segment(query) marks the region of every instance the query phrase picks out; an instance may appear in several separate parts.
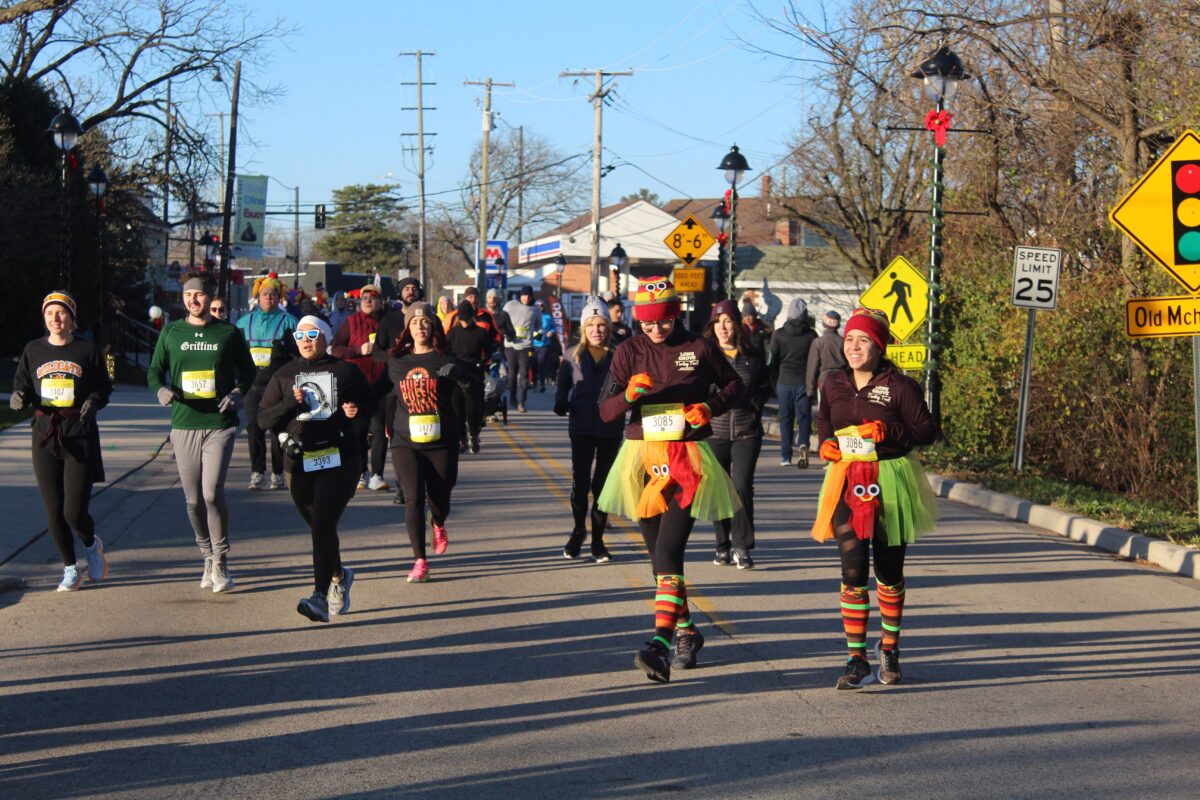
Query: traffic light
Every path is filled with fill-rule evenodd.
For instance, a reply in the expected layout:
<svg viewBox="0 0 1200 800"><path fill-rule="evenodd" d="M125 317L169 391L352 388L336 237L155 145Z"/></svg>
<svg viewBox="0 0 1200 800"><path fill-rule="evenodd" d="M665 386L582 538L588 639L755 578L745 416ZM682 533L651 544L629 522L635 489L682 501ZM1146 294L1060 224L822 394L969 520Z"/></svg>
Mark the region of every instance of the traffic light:
<svg viewBox="0 0 1200 800"><path fill-rule="evenodd" d="M326 206L323 204L315 205L314 214L315 229L324 229L326 226Z"/></svg>
<svg viewBox="0 0 1200 800"><path fill-rule="evenodd" d="M1200 161L1192 160L1171 161L1172 177L1172 199L1176 264L1200 264Z"/></svg>

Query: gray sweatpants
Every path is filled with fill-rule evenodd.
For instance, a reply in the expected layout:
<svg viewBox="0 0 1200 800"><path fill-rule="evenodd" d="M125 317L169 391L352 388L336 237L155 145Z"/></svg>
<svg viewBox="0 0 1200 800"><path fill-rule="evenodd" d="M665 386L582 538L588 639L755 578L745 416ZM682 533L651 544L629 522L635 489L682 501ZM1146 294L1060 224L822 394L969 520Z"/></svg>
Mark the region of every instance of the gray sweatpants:
<svg viewBox="0 0 1200 800"><path fill-rule="evenodd" d="M229 548L228 535L228 510L224 494L225 477L230 464L237 436L237 426L222 429L206 430L171 429L170 437L183 489L189 518L195 533L196 542L206 558L213 557L222 562Z"/></svg>

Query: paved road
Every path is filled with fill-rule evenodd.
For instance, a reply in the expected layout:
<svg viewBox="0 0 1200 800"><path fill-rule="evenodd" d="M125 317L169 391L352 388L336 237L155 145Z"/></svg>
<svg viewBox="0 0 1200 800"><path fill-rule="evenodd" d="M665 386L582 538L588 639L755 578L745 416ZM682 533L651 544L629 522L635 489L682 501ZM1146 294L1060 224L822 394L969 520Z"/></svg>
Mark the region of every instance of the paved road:
<svg viewBox="0 0 1200 800"><path fill-rule="evenodd" d="M0 798L250 798L402 797L613 798L685 794L703 797L1183 798L1196 796L1195 737L1200 701L1198 584L1124 562L966 507L945 503L941 530L910 550L903 686L837 692L832 688L842 657L834 550L807 539L820 473L780 469L774 452L764 453L760 468L758 570L712 566L707 528L694 533L688 571L707 642L699 667L664 686L650 683L630 664L651 620L648 567L628 526L613 536L614 563L567 562L559 554L568 525L564 423L547 412L548 395L539 395L508 431L486 430L483 454L465 461L450 523L451 551L433 560L430 584L405 584L410 555L389 495L359 493L343 522L343 557L358 570L351 615L326 626L307 622L293 608L310 586L308 538L285 492L244 492L245 452L240 446L231 484L236 592L216 596L197 587L200 568L168 450L136 475L125 502L103 513L100 528L111 543L112 579L70 595L56 594L54 565L36 569L25 592L5 594L0 614ZM54 559L44 538L29 549L30 564Z"/></svg>

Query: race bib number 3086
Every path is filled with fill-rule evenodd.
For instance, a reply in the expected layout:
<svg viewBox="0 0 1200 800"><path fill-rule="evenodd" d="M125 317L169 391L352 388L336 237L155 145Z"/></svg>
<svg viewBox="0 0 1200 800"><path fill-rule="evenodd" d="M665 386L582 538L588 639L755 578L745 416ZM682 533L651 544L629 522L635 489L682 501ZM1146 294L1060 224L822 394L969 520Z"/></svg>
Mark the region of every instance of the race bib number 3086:
<svg viewBox="0 0 1200 800"><path fill-rule="evenodd" d="M851 426L835 431L843 461L851 462L856 461L878 461L876 450L875 442L859 435L857 426Z"/></svg>

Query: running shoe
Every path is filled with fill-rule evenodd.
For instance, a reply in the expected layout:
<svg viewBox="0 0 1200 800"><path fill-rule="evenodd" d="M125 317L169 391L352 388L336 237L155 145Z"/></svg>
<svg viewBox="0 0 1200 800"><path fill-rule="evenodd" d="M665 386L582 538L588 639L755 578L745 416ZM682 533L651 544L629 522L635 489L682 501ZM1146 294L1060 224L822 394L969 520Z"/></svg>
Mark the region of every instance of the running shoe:
<svg viewBox="0 0 1200 800"><path fill-rule="evenodd" d="M354 579L354 571L348 567L343 567L339 579L332 580L326 596L329 615L339 615L347 613L351 608L350 597L350 592Z"/></svg>
<svg viewBox="0 0 1200 800"><path fill-rule="evenodd" d="M255 490L253 491L261 490L263 487L264 474L260 472L252 472L249 483L248 490Z"/></svg>
<svg viewBox="0 0 1200 800"><path fill-rule="evenodd" d="M360 477L357 483L356 490L362 490L367 487L368 479L368 473L364 472Z"/></svg>
<svg viewBox="0 0 1200 800"><path fill-rule="evenodd" d="M854 690L872 682L874 678L868 662L864 656L853 656L848 659L843 673L837 681L836 688L840 690Z"/></svg>
<svg viewBox="0 0 1200 800"><path fill-rule="evenodd" d="M76 564L64 567L62 580L57 589L58 592L71 592L77 590L84 579L84 574L80 572Z"/></svg>
<svg viewBox="0 0 1200 800"><path fill-rule="evenodd" d="M433 535L434 553L437 555L442 555L447 551L448 545L448 533L445 527L434 524L432 526Z"/></svg>
<svg viewBox="0 0 1200 800"><path fill-rule="evenodd" d="M205 559L204 570L200 583L200 588L205 589L212 589L212 581L213 561L211 557Z"/></svg>
<svg viewBox="0 0 1200 800"><path fill-rule="evenodd" d="M326 596L318 591L314 591L312 595L301 599L297 606L297 611L302 615L315 622L329 622L329 609Z"/></svg>
<svg viewBox="0 0 1200 800"><path fill-rule="evenodd" d="M96 535L92 546L85 549L88 578L93 582L101 580L107 576L108 570L108 564L103 543L100 537Z"/></svg>
<svg viewBox="0 0 1200 800"><path fill-rule="evenodd" d="M396 494L393 499L393 505L405 505L406 501L404 493L402 487L398 487Z"/></svg>
<svg viewBox="0 0 1200 800"><path fill-rule="evenodd" d="M212 590L215 593L220 593L228 590L234 587L235 583L228 571L226 564L219 562L214 559L211 572Z"/></svg>
<svg viewBox="0 0 1200 800"><path fill-rule="evenodd" d="M798 469L807 469L809 465L809 449L807 445L801 445L798 449L798 455L796 465Z"/></svg>
<svg viewBox="0 0 1200 800"><path fill-rule="evenodd" d="M468 437L470 453L474 455L478 454L480 451L480 440L478 435L470 435Z"/></svg>
<svg viewBox="0 0 1200 800"><path fill-rule="evenodd" d="M579 557L581 550L582 544L586 537L586 532L580 531L573 531L563 549L563 556L568 559L575 559Z"/></svg>
<svg viewBox="0 0 1200 800"><path fill-rule="evenodd" d="M902 681L898 649L881 649L880 643L876 643L875 652L880 664L877 675L878 681L884 685L899 685Z"/></svg>
<svg viewBox="0 0 1200 800"><path fill-rule="evenodd" d="M426 559L417 559L407 579L408 583L423 583L428 581L429 577L429 571L427 565Z"/></svg>
<svg viewBox="0 0 1200 800"><path fill-rule="evenodd" d="M714 556L713 563L722 566L727 566L732 564L731 554L728 548L717 548Z"/></svg>
<svg viewBox="0 0 1200 800"><path fill-rule="evenodd" d="M597 563L606 563L611 561L611 555L603 543L604 542L593 542L591 547L593 560Z"/></svg>
<svg viewBox="0 0 1200 800"><path fill-rule="evenodd" d="M683 669L695 668L697 655L704 645L705 641L703 636L693 624L692 628L693 632L687 635L677 629L675 637L675 652L672 662L672 667Z"/></svg>
<svg viewBox="0 0 1200 800"><path fill-rule="evenodd" d="M282 490L288 488L283 473L276 473L272 475L270 482L270 488L273 490Z"/></svg>
<svg viewBox="0 0 1200 800"><path fill-rule="evenodd" d="M732 559L739 570L754 569L754 563L747 549L743 548L733 548L732 553Z"/></svg>
<svg viewBox="0 0 1200 800"><path fill-rule="evenodd" d="M372 474L367 484L367 488L373 491L385 491L390 490L390 486L386 480L379 474Z"/></svg>
<svg viewBox="0 0 1200 800"><path fill-rule="evenodd" d="M651 641L635 655L634 665L643 670L649 679L656 682L666 683L670 681L670 671L669 652L667 648L657 641Z"/></svg>
<svg viewBox="0 0 1200 800"><path fill-rule="evenodd" d="M780 464L781 467L789 467L792 465L790 459L781 459Z"/></svg>
<svg viewBox="0 0 1200 800"><path fill-rule="evenodd" d="M517 409L519 413L523 413L521 414L527 413L525 403L520 403L522 404L519 404Z"/></svg>

